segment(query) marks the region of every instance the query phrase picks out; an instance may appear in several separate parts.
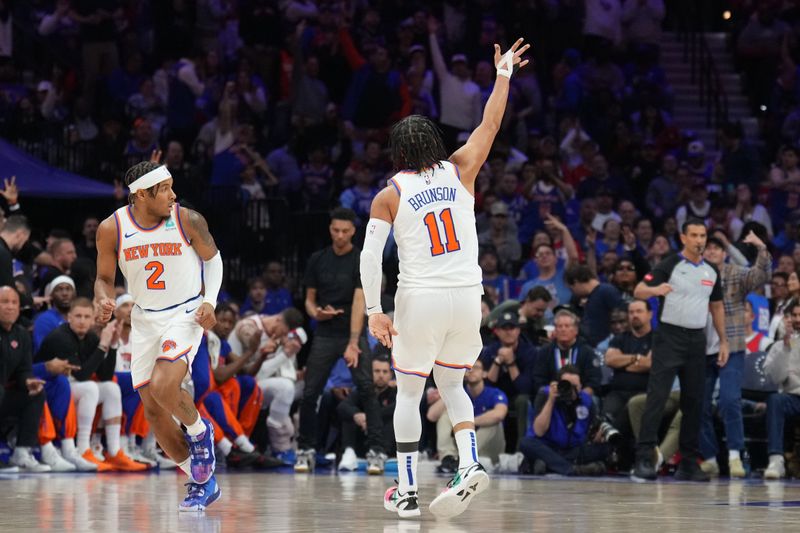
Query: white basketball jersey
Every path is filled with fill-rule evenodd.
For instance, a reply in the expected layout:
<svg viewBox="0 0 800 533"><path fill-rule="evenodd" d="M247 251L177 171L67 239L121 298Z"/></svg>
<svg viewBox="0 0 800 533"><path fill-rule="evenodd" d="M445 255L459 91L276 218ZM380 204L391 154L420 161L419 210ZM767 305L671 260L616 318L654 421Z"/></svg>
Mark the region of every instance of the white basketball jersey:
<svg viewBox="0 0 800 533"><path fill-rule="evenodd" d="M478 241L474 210L474 198L461 182L457 167L449 161L442 161L442 167L437 166L422 173L400 172L388 181L400 195L399 207L393 224L395 240L398 246L399 262L398 288L448 288L481 285L482 275L478 262Z"/></svg>
<svg viewBox="0 0 800 533"><path fill-rule="evenodd" d="M116 357L115 372L120 373L131 373L132 345L130 335L127 342L125 342L120 338L118 342Z"/></svg>
<svg viewBox="0 0 800 533"><path fill-rule="evenodd" d="M166 309L183 303L199 295L201 291L202 281L202 267L200 258L192 247L182 228L179 211L180 207L176 202L171 216L152 228L143 228L134 219L130 206L120 208L114 214L118 233L117 250L119 267L127 282L127 292L133 296L135 304L143 309L154 311Z"/></svg>

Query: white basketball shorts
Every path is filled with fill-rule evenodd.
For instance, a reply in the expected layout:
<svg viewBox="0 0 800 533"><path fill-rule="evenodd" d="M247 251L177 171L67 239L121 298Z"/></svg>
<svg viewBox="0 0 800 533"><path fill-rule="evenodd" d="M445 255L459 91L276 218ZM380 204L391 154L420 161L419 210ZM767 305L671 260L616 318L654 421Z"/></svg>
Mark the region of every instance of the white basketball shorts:
<svg viewBox="0 0 800 533"><path fill-rule="evenodd" d="M157 360L176 362L183 359L190 369L203 335L203 329L195 320L195 314L203 299L199 297L172 308L161 311L146 311L134 304L131 316L132 323L131 340L131 370L134 389L147 385L150 381Z"/></svg>
<svg viewBox="0 0 800 533"><path fill-rule="evenodd" d="M482 342L480 334L482 285L442 289L422 288L399 288L395 297L394 325L399 335L393 337L392 366L396 372L424 377L429 377L434 364L450 368L470 369L482 350Z"/></svg>

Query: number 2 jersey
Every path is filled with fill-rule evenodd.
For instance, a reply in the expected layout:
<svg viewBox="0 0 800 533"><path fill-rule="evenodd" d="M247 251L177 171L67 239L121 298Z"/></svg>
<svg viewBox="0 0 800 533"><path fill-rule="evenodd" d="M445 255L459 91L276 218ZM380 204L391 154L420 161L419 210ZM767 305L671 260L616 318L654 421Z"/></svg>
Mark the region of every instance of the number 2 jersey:
<svg viewBox="0 0 800 533"><path fill-rule="evenodd" d="M127 282L127 290L133 296L135 304L146 310L157 311L173 307L197 297L201 293L202 279L202 264L200 258L191 246L181 224L180 207L176 202L173 207L170 217L163 220L156 226L149 228L142 227L135 221L130 204L119 209L113 214L117 227L117 244L118 265Z"/></svg>
<svg viewBox="0 0 800 533"><path fill-rule="evenodd" d="M449 288L474 286L482 284L482 273L478 263L478 240L474 210L474 198L461 182L458 168L450 161L444 161L421 173L401 171L388 181L395 188L400 196L399 207L393 224L395 240L398 246L399 262L398 288Z"/></svg>

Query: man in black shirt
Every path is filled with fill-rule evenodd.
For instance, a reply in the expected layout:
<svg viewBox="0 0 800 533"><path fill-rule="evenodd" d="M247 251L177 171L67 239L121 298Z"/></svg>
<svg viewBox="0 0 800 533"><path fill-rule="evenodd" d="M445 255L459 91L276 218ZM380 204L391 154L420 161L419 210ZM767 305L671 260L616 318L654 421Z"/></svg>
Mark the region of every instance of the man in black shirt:
<svg viewBox="0 0 800 533"><path fill-rule="evenodd" d="M97 464L99 471L143 471L147 466L132 461L120 448L120 437L122 413L121 392L119 385L113 381L116 359L116 350L110 347L117 344L120 329L115 321L105 325L99 336L90 330L96 321L92 302L85 298L78 298L73 301L65 323L59 326L44 338L36 357L37 362L45 362L54 358L63 359L80 368L71 374L76 379L70 383L76 406L78 423L76 444L78 453L87 461ZM89 448L92 427L98 405L102 405L102 414L105 425L107 452L105 461L98 460ZM98 381L92 380L93 375Z"/></svg>
<svg viewBox="0 0 800 533"><path fill-rule="evenodd" d="M593 347L608 337L610 332L610 320L611 312L622 304L622 298L618 289L612 285L600 282L594 272L587 265L577 264L568 267L564 275L564 281L577 299L586 298L583 310L580 332L583 339Z"/></svg>
<svg viewBox="0 0 800 533"><path fill-rule="evenodd" d="M12 416L16 418L17 430L17 443L9 464L31 472L50 472L50 467L35 460L31 452L31 448L38 445L38 434L39 424L45 403L45 397L43 393L44 381L34 377L32 369L32 345L30 335L17 321L20 311L20 303L17 291L9 286L1 286L0 291L0 422Z"/></svg>
<svg viewBox="0 0 800 533"><path fill-rule="evenodd" d="M331 214L330 234L333 244L313 254L308 262L305 279L306 291L305 307L308 314L318 323L306 365L305 386L301 405L296 472L310 472L314 470L317 420L317 403L335 363L343 354L359 393L359 401L366 414L369 453L367 454L369 474L381 474L386 457L381 441L382 429L381 416L372 381L370 360L363 332L365 304L359 273L360 250L351 243L355 230L355 214L351 209L337 208Z"/></svg>
<svg viewBox="0 0 800 533"><path fill-rule="evenodd" d="M29 224L26 217L22 215L12 215L6 219L5 225L0 233L0 286L14 287L13 262L14 254L21 250L29 238L31 233Z"/></svg>
<svg viewBox="0 0 800 533"><path fill-rule="evenodd" d="M628 306L627 312L630 329L613 338L605 355L605 364L615 370L609 387L610 391L603 399L603 408L606 419L616 427L620 427L627 402L635 395L646 392L652 358L651 348L652 344L652 310L648 301L634 300Z"/></svg>

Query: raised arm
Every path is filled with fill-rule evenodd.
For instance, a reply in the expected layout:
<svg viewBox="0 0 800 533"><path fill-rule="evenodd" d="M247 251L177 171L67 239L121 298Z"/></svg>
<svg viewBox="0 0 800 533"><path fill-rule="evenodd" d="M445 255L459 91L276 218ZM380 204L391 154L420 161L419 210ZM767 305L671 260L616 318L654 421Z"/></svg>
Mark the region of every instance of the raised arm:
<svg viewBox="0 0 800 533"><path fill-rule="evenodd" d="M98 311L98 319L104 323L110 320L115 308L115 292L114 283L117 265L117 248L118 244L117 223L112 215L106 219L99 225L96 236L96 243L97 255L96 268L97 272L94 286L95 304Z"/></svg>
<svg viewBox="0 0 800 533"><path fill-rule="evenodd" d="M473 132L464 146L451 155L450 161L458 166L462 182L472 192L478 172L489 154L495 138L500 129L507 102L511 75L514 65L518 64L521 69L529 62L520 58L530 45L523 45L523 39L519 38L514 44L509 51L501 55L499 45L495 44L495 63L498 74L491 94L484 109L482 121Z"/></svg>

